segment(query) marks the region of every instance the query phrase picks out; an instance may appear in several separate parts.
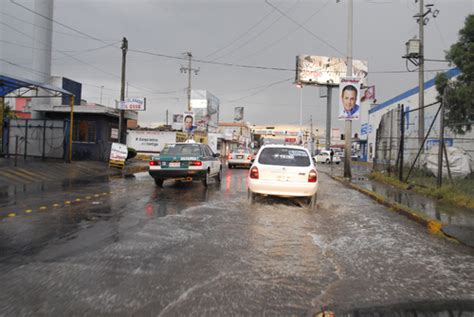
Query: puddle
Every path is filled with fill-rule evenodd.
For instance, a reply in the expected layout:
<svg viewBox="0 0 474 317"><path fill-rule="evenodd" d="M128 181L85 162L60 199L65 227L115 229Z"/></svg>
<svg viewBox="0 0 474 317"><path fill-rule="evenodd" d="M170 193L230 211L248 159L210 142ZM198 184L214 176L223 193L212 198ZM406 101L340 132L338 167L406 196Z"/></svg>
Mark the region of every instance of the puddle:
<svg viewBox="0 0 474 317"><path fill-rule="evenodd" d="M407 190L403 190L387 185L371 181L363 177L362 176L360 181L358 176L352 182L364 188L386 197L391 201L399 203L417 211L424 213L430 217L438 220L445 224L469 226L474 226L474 218L472 217L473 211L469 209L450 205L440 202L436 200Z"/></svg>

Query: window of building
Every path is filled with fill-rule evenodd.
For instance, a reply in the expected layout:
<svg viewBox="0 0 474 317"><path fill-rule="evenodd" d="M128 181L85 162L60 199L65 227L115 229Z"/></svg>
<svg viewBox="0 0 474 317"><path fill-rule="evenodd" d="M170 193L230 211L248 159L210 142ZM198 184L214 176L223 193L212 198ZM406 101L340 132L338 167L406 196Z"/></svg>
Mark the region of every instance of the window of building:
<svg viewBox="0 0 474 317"><path fill-rule="evenodd" d="M73 131L73 142L84 143L96 143L96 122L90 121L76 121L74 122Z"/></svg>

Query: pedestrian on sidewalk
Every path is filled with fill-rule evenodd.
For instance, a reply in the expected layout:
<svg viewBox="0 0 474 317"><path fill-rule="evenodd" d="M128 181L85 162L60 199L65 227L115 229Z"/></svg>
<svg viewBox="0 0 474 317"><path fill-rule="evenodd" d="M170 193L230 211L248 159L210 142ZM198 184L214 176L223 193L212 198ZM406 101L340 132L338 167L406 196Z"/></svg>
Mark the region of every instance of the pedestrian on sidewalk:
<svg viewBox="0 0 474 317"><path fill-rule="evenodd" d="M330 151L330 163L332 166L333 162L334 152L332 148Z"/></svg>

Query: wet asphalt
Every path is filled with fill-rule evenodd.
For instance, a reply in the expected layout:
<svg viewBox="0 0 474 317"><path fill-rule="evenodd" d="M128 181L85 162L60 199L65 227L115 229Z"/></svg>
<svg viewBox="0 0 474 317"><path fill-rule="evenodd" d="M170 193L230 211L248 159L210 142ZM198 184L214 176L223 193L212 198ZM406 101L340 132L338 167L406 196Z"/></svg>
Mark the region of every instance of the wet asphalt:
<svg viewBox="0 0 474 317"><path fill-rule="evenodd" d="M320 189L316 210L311 211L304 207L305 201L259 197L255 206L247 202L247 169L225 169L222 183L204 188L201 183L165 183L164 189L157 188L146 172L127 178L98 177L52 184L29 192L14 190L0 196L0 315L8 316L27 315L71 316L122 315L150 316L207 315L312 315L323 307L340 311L407 303L423 305L446 302L456 306L474 303L474 250L429 233L415 223L320 173Z"/></svg>

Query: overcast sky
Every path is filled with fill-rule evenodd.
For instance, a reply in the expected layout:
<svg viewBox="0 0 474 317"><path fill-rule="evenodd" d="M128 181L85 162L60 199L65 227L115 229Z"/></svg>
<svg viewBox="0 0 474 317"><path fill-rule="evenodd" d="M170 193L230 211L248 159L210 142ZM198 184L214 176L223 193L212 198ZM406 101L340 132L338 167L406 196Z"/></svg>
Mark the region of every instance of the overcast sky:
<svg viewBox="0 0 474 317"><path fill-rule="evenodd" d="M304 54L345 57L347 50L347 1L325 0L268 0L274 7L262 0L175 0L171 1L147 0L55 0L53 19L71 28L54 23L52 74L83 82L83 99L98 103L103 85L103 103L112 106L114 100L119 98L121 58L120 41L125 35L129 42L127 69L128 93L130 97L141 96L147 97L147 111L139 114L139 122L164 122L166 110L173 114L185 111L187 101L186 93L187 75L180 72L181 65L187 65L186 61L170 57L184 57L183 52L191 52L196 59L242 65L250 65L291 70L255 69L195 62L192 68L199 68L198 75L192 74L192 88L209 90L221 100L221 121L232 121L234 106L245 106L245 120L255 124L295 124L299 122L299 93L293 84L296 54ZM400 57L405 54L405 41L418 34L418 27L413 17L418 11L418 4L413 0L354 0L354 23L353 58L369 61L369 84L376 86L377 100L381 102L417 85L417 73L406 72L406 61ZM2 0L0 23L2 38L2 68L26 77L31 74L31 50L24 48L31 44L31 39L19 32L30 34L35 15L6 0ZM425 57L432 59L444 59L444 52L455 41L467 15L474 12L474 0L424 0L440 11L438 18L431 18L425 29ZM312 115L316 125L323 126L325 121L325 99L320 99L318 89L314 87L304 87L303 98L305 121ZM449 65L437 62L427 62L426 70L448 69ZM14 0L33 9L33 0ZM139 50L169 57L141 54L131 50ZM436 72L426 72L426 80L431 79ZM5 65L5 60L23 66ZM59 50L68 51L66 55Z"/></svg>

